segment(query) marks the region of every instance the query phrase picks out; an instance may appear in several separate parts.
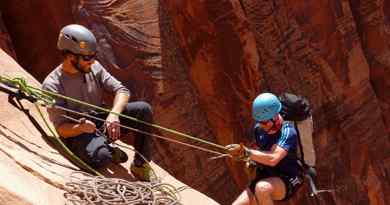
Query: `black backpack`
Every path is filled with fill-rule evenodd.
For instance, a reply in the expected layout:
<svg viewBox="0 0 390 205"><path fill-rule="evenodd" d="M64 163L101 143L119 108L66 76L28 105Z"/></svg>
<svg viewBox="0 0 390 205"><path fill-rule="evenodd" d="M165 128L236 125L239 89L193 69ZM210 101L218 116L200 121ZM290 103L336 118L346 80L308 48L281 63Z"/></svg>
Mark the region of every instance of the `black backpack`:
<svg viewBox="0 0 390 205"><path fill-rule="evenodd" d="M297 122L305 120L311 116L312 112L309 101L305 97L289 93L284 93L279 96L279 99L282 105L282 108L280 112L284 120L291 121L293 121L297 132L298 138L298 147L299 145L298 151L300 156L299 157L302 164L304 168L306 168L310 167L305 161L302 142L301 138L297 124Z"/></svg>
<svg viewBox="0 0 390 205"><path fill-rule="evenodd" d="M282 109L280 112L281 116L282 114L283 119L290 121L302 121L306 119L311 116L311 108L308 100L304 97L289 93L284 93L279 96L279 99L282 104Z"/></svg>
<svg viewBox="0 0 390 205"><path fill-rule="evenodd" d="M312 116L312 110L309 101L305 97L289 93L284 93L279 96L279 100L281 101L282 105L282 109L280 113L284 119L284 120L293 121L297 132L298 138L298 143L299 147L298 150L300 155L298 160L302 163L302 167L306 177L309 179L310 191L310 196L314 196L322 192L332 192L332 190L321 190L317 189L316 185L315 180L317 174L314 165L311 166L305 161L303 145L299 131L298 127L297 122L303 121L307 119ZM312 119L311 120L312 123Z"/></svg>

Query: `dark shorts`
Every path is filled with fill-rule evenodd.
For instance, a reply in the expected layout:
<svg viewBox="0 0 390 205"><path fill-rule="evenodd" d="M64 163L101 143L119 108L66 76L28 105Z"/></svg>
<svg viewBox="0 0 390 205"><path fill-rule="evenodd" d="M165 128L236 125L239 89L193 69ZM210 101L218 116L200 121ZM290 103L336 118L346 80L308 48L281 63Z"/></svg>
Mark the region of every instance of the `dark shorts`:
<svg viewBox="0 0 390 205"><path fill-rule="evenodd" d="M255 179L250 182L249 189L253 192L251 193L255 193L255 188L257 183L261 180L266 178L275 177L279 177L284 183L286 187L286 194L284 198L280 201L285 201L289 199L298 189L303 183L303 177L301 176L289 176L277 173L275 171L267 169L257 169L257 173Z"/></svg>

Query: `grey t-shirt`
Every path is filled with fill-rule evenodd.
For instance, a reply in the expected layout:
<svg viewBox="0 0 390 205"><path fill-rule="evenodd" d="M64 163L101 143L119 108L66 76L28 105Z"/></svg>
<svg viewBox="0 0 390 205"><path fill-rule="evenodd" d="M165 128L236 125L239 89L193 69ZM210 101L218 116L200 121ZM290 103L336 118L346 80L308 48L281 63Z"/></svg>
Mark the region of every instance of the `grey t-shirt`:
<svg viewBox="0 0 390 205"><path fill-rule="evenodd" d="M63 72L62 64L53 70L45 79L42 84L42 89L54 92L63 95L98 106L103 106L103 92L115 93L120 92L130 95L130 91L119 81L106 71L102 65L96 60L95 63L91 65L91 72L87 74L83 74L79 73L75 74L68 74ZM80 118L80 116L75 116L62 110L52 108L48 108L48 113L50 119L56 127L68 120L61 115L65 114ZM67 108L81 112L86 112L92 108L60 98L56 98L56 104Z"/></svg>

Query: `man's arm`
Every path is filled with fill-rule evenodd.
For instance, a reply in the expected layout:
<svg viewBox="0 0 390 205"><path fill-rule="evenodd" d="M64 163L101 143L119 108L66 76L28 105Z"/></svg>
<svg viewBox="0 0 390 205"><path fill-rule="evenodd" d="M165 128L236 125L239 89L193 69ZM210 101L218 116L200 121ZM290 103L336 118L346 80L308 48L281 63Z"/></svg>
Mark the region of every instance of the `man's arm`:
<svg viewBox="0 0 390 205"><path fill-rule="evenodd" d="M278 141L278 143L273 145L270 151L266 151L250 150L251 156L250 154L250 159L252 159L262 164L270 166L276 166L283 158L287 156L289 150L292 149L297 146L297 135L295 129L294 130L291 126L287 126L290 124L286 124L286 126L283 126L282 129L280 138Z"/></svg>
<svg viewBox="0 0 390 205"><path fill-rule="evenodd" d="M111 111L117 113L121 113L124 109L127 104L130 97L130 91L119 81L108 72L98 63L96 64L100 70L100 79L104 89L105 90L112 93L116 93ZM120 129L119 124L120 126L119 116L115 114L110 113L106 119L106 125L109 137L113 140L119 139L120 134Z"/></svg>
<svg viewBox="0 0 390 205"><path fill-rule="evenodd" d="M120 123L119 116L115 114L111 113L107 116L106 121L106 125L108 129L108 134L111 139L114 140L118 139L120 136L120 129L119 125ZM115 96L113 104L111 111L117 113L121 113L124 109L126 106L128 102L130 97L128 93L118 91Z"/></svg>
<svg viewBox="0 0 390 205"><path fill-rule="evenodd" d="M123 111L127 104L129 100L129 94L127 93L118 91L115 96L112 109L110 110L113 112L117 113L121 113Z"/></svg>
<svg viewBox="0 0 390 205"><path fill-rule="evenodd" d="M271 151L262 151L251 149L250 148L250 153L251 153L249 157L250 159L262 164L269 166L276 166L288 153L286 150L275 144Z"/></svg>
<svg viewBox="0 0 390 205"><path fill-rule="evenodd" d="M56 129L59 135L65 138L74 137L80 135L84 133L94 133L96 129L96 125L92 122L88 120L86 120L82 123L73 123L67 122L63 123L56 127Z"/></svg>

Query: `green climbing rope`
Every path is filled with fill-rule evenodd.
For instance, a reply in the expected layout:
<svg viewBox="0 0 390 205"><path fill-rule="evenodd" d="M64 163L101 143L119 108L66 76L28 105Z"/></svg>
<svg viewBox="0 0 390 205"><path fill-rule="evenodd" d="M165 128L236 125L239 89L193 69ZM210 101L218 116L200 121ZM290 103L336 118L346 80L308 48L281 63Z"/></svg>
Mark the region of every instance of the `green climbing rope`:
<svg viewBox="0 0 390 205"><path fill-rule="evenodd" d="M73 162L75 162L78 166L84 170L94 174L98 176L104 176L97 171L87 164L77 156L70 150L67 147L62 141L56 131L53 130L44 116L39 106L41 102L33 102L34 105L42 120L47 128L54 138L55 142L63 149ZM55 100L50 96L43 93L38 92L34 92L29 89L29 86L24 78L17 78L11 79L0 76L0 82L1 82L8 86L13 87L17 89L24 94L29 97L43 101L44 104L54 104Z"/></svg>
<svg viewBox="0 0 390 205"><path fill-rule="evenodd" d="M37 104L38 103L34 103L34 105L38 112L41 118L45 124L49 131L54 137L55 140L68 155L72 157L70 158L75 161L79 166L85 170L98 176L103 176L101 173L94 169L82 160L71 151L62 141L58 135L58 133L51 128L48 122L44 116L41 110Z"/></svg>
<svg viewBox="0 0 390 205"><path fill-rule="evenodd" d="M58 108L66 109L60 106L55 105L55 98L61 98L72 102L78 104L86 106L92 108L96 110L114 114L149 126L165 131L169 132L182 137L190 139L194 141L203 143L216 148L221 149L225 153L226 149L224 146L220 145L201 139L179 132L175 130L163 127L156 124L151 123L140 120L136 118L118 113L112 111L95 105L53 92L45 90L28 85L27 81L23 78L17 77L12 79L0 75L0 82L9 86L17 89L25 95L33 98L38 101L34 103L37 109L45 124L48 128L51 133L55 138L57 143L70 155L72 159L78 163L83 168L90 172L100 176L102 175L80 159L69 150L63 143L60 139L57 133L52 129L40 110L38 105L50 106ZM218 158L227 156L227 155L210 149L204 148L175 140L162 137L158 135L148 133L149 135L167 140L173 142L195 148L204 151L216 154L220 155ZM76 111L71 111L81 115L83 115ZM135 131L140 132L140 130L131 130ZM132 129L128 127L124 128Z"/></svg>
<svg viewBox="0 0 390 205"><path fill-rule="evenodd" d="M175 130L160 126L159 125L143 121L136 118L119 113L113 112L111 110L104 108L82 101L66 96L53 92L34 87L27 84L25 80L21 78L17 78L11 79L0 76L0 81L3 82L9 83L19 88L20 90L28 95L35 97L43 102L48 105L54 105L55 103L54 97L61 98L67 100L71 102L85 106L101 111L114 114L128 119L140 123L171 133L182 137L190 139L197 142L203 143L208 145L222 150L223 151L228 150L224 146L217 144L198 138L192 136Z"/></svg>
<svg viewBox="0 0 390 205"><path fill-rule="evenodd" d="M125 204L151 204L155 205L160 204L180 204L179 192L185 189L185 187L178 188L166 183L155 182L149 183L117 181L121 179L109 178L104 178L103 175L88 165L75 155L67 147L60 139L57 132L53 130L49 123L44 116L39 105L50 106L56 106L54 97L58 97L93 108L97 110L108 112L157 128L173 133L180 136L210 145L225 150L225 147L181 133L177 131L159 126L155 124L145 122L132 117L110 111L106 109L55 93L47 91L28 85L24 78L18 78L10 79L0 75L0 82L17 89L26 96L34 99L33 103L45 125L56 141L61 147L71 158L75 162L83 169L98 176L96 177L89 176L90 179L75 179L65 185L71 189L65 195L69 202L78 204L79 202L95 204L116 204L125 202ZM212 153L221 155L221 153L204 148L149 133L143 133L152 136L157 137L188 146ZM141 131L135 130L129 127L124 127L136 131ZM75 172L86 175L80 172Z"/></svg>

